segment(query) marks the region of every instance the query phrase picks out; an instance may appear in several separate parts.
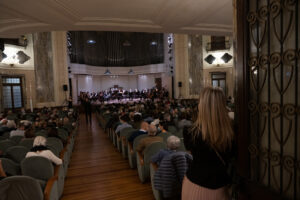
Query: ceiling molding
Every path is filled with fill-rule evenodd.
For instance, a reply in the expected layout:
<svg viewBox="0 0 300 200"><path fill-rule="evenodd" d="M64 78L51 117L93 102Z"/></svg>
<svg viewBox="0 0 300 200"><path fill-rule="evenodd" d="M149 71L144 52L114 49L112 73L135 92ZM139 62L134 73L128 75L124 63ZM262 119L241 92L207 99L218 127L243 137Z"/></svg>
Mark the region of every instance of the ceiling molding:
<svg viewBox="0 0 300 200"><path fill-rule="evenodd" d="M89 30L100 31L151 32L162 32L204 34L210 34L227 35L232 34L233 25L232 0L190 0L186 1L178 0L171 1L151 0L132 0L125 4L123 0L103 0L99 1L89 0L84 1L80 0L47 0L43 1L27 0L25 3L19 0L4 0L0 2L0 37L6 37L36 32L47 31Z"/></svg>
<svg viewBox="0 0 300 200"><path fill-rule="evenodd" d="M24 24L12 25L1 28L0 29L0 33L3 32L11 30L23 28L34 27L42 27L49 26L49 24L41 23L22 23Z"/></svg>

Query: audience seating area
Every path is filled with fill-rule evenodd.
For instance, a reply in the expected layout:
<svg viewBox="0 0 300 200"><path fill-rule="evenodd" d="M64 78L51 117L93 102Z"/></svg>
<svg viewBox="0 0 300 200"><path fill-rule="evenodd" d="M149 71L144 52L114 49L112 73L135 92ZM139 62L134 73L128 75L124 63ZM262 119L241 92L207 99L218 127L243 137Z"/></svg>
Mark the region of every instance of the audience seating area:
<svg viewBox="0 0 300 200"><path fill-rule="evenodd" d="M35 135L31 138L27 138L22 136L16 136L10 137L10 132L1 133L0 140L0 158L4 171L8 176L0 181L0 195L1 199L6 200L58 200L62 196L64 187L64 181L68 171L69 162L71 158L77 131L78 121L76 116L67 124L65 124L59 128L55 127L58 131L58 137L48 137L47 133L44 129L37 131L32 131ZM54 165L48 158L37 156L24 158L33 146L34 137L40 135L46 137L47 141L47 147L49 150L63 161L62 165ZM62 119L68 116L71 119L68 115L68 109L64 109L58 108L57 118ZM33 124L38 120L45 115L41 114L40 116L32 117L33 113L28 113L26 118ZM17 125L21 119L14 115L12 118L16 121ZM49 119L45 118L48 124L49 125L53 117L49 115ZM43 113L41 111L37 111L34 113Z"/></svg>
<svg viewBox="0 0 300 200"><path fill-rule="evenodd" d="M116 110L119 110L117 104L115 112L111 107L107 108L103 106L97 108L97 117L100 125L105 131L108 137L111 141L113 146L121 153L123 158L128 160L129 167L133 169L137 169L139 177L141 184L151 180L153 194L156 200L161 200L167 198L176 199L180 199L181 188L179 191L178 188L178 183L181 187L181 182L176 183L175 186L169 186L177 189L173 191L173 194L167 194L170 196L165 196L162 192L155 189L154 184L154 174L158 169L157 165L151 162L151 158L162 149L166 149L166 141L169 136L174 135L181 139L181 145L178 150L184 152L186 152L183 142L182 130L178 129L175 125L168 127L168 133L159 133L157 136L163 137L163 142L156 142L151 144L146 147L144 151L144 155L136 151L136 148L139 143L141 139L147 137L147 134L138 136L134 139L133 143L128 142L128 138L132 135L132 133L138 130L138 128L132 128L130 127L122 129L118 134L115 132L116 128L120 123L120 121L116 119ZM117 115L120 116L120 114Z"/></svg>

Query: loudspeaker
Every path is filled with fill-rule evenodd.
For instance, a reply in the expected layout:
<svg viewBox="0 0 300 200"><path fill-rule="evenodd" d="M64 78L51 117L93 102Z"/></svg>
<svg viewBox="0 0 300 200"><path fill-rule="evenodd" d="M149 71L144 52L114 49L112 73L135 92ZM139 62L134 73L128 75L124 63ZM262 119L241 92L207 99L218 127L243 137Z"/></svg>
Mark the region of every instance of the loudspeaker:
<svg viewBox="0 0 300 200"><path fill-rule="evenodd" d="M178 82L178 87L182 87L182 82L180 82L182 81Z"/></svg>
<svg viewBox="0 0 300 200"><path fill-rule="evenodd" d="M63 91L68 91L68 86L67 85L63 85Z"/></svg>

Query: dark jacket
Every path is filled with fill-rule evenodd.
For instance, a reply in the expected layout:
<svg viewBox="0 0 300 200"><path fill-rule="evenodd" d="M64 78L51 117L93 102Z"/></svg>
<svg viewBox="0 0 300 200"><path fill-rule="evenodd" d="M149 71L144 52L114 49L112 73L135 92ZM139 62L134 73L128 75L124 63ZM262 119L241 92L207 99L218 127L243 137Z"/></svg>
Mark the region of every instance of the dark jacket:
<svg viewBox="0 0 300 200"><path fill-rule="evenodd" d="M154 177L154 185L155 189L161 191L163 195L164 198L171 198L180 195L181 191L182 183L184 176L188 168L189 162L193 159L191 155L185 152L178 152L170 154L163 159L157 171L155 172Z"/></svg>

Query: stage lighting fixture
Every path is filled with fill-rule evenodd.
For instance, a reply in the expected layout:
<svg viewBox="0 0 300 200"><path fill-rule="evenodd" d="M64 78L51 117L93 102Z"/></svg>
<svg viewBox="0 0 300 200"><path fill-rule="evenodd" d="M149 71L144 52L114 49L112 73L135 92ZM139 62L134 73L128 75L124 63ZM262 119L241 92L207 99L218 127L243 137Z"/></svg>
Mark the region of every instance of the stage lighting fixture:
<svg viewBox="0 0 300 200"><path fill-rule="evenodd" d="M107 69L104 74L105 75L110 75L111 73L109 69Z"/></svg>
<svg viewBox="0 0 300 200"><path fill-rule="evenodd" d="M134 73L132 69L130 69L128 73L129 75L133 75Z"/></svg>
<svg viewBox="0 0 300 200"><path fill-rule="evenodd" d="M22 51L18 51L16 55L17 55L17 59L19 60L19 64L23 64L29 60L31 58Z"/></svg>
<svg viewBox="0 0 300 200"><path fill-rule="evenodd" d="M205 59L206 62L210 64L212 64L216 58L210 54L211 55L208 55Z"/></svg>
<svg viewBox="0 0 300 200"><path fill-rule="evenodd" d="M226 63L228 63L232 58L232 56L230 54L226 53L220 58Z"/></svg>

